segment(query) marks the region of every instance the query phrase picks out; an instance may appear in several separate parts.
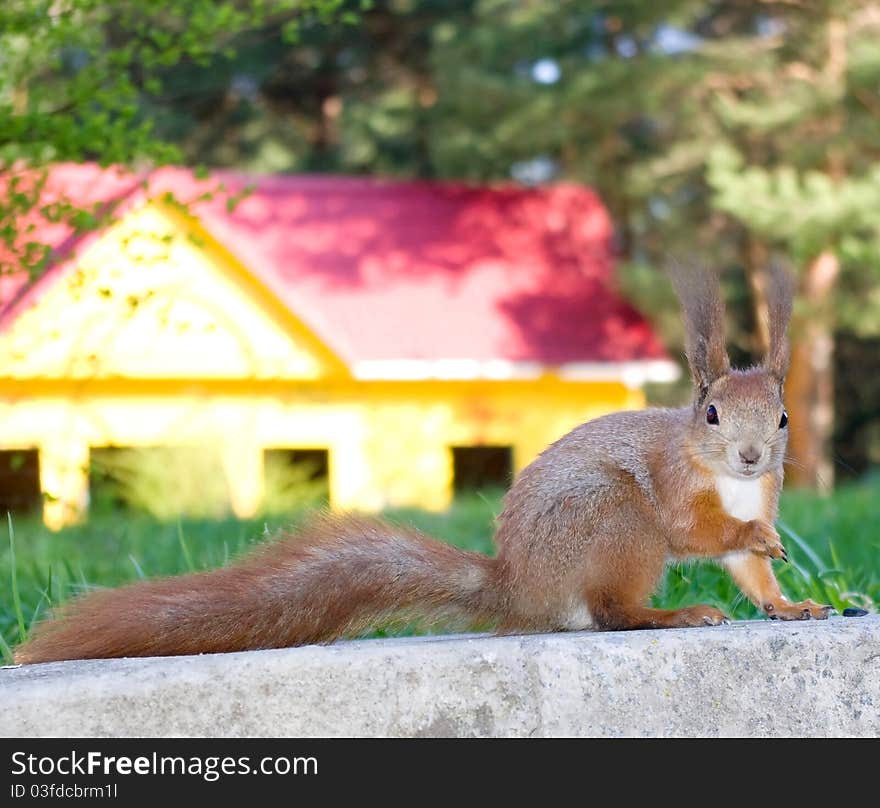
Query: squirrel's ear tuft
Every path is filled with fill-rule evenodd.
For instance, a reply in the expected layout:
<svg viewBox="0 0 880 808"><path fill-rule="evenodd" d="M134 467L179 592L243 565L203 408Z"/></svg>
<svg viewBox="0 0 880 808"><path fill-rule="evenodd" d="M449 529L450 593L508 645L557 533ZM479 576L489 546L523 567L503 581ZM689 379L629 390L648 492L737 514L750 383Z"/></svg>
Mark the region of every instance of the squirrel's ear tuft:
<svg viewBox="0 0 880 808"><path fill-rule="evenodd" d="M792 275L780 265L773 263L768 270L769 280L767 287L769 348L764 363L765 369L782 384L788 370L790 355L789 343L786 332L791 315L795 288L795 281Z"/></svg>
<svg viewBox="0 0 880 808"><path fill-rule="evenodd" d="M690 262L681 262L674 265L669 272L681 303L686 331L686 350L688 361L700 402L704 398L711 384L730 372L730 362L726 351L724 329L725 311L721 296L720 284L717 273L712 270Z"/></svg>

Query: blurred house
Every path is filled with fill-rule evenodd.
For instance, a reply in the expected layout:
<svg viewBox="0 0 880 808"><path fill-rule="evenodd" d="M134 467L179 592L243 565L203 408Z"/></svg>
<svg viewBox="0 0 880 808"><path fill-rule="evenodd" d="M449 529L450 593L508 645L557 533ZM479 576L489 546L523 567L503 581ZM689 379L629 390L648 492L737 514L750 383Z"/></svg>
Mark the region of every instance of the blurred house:
<svg viewBox="0 0 880 808"><path fill-rule="evenodd" d="M87 508L90 452L101 447L210 446L220 450L234 512L246 516L260 509L267 451L323 456L333 507L372 510L402 504L438 509L448 505L455 489L485 482L503 482L574 425L614 409L643 407L643 382L674 377L675 367L642 317L613 293L610 225L605 208L590 190L577 186L477 188L456 184L410 183L335 177L251 177L222 173L200 181L188 170L168 168L137 176L90 166L61 166L53 170L43 196L50 202L65 197L82 206L104 203L113 216L103 227L81 235L45 221L27 237L49 241L55 249L52 265L35 284L7 276L0 291L0 501L41 492L45 522L57 528Z"/></svg>

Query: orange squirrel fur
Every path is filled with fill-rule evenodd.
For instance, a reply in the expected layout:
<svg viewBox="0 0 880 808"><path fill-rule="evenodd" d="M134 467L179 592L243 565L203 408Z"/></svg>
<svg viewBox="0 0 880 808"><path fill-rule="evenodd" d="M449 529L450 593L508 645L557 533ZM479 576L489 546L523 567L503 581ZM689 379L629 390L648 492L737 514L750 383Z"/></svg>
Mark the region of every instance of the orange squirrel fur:
<svg viewBox="0 0 880 808"><path fill-rule="evenodd" d="M783 476L787 428L781 394L789 354L785 333L791 309L792 284L785 272L774 270L771 288L771 348L763 365L746 370L732 370L724 347L723 310L717 278L705 271L682 268L675 277L688 331L687 352L696 390L691 407L615 413L581 425L549 447L521 473L507 495L496 533L497 558L466 552L412 530L367 517L322 515L297 532L260 548L226 568L99 591L77 598L36 629L32 639L17 650L16 662L33 663L67 659L190 654L292 646L350 637L385 619L402 615L433 620L451 618L474 625L494 624L499 632L650 628L715 625L727 620L717 608L701 605L671 610L649 608L646 603L669 559L708 558L721 562L748 598L775 619L826 618L831 608L808 601L792 604L780 592L770 560L787 556L773 525Z"/></svg>

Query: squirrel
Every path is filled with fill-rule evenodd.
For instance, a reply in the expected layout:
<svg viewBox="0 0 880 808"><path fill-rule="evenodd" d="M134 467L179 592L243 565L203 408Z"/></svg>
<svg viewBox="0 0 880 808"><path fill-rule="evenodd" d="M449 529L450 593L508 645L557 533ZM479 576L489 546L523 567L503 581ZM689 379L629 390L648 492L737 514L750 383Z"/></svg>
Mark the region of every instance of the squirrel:
<svg viewBox="0 0 880 808"><path fill-rule="evenodd" d="M713 559L725 567L743 593L772 619L825 619L832 608L811 601L791 602L781 593L770 560L788 558L774 525L782 482L789 422L781 396L790 354L786 335L795 284L787 271L773 268L769 288L769 351L760 366L733 370L725 348L723 303L717 273L684 266L672 273L686 327L686 352L695 392L689 407L612 413L582 424L547 448L520 473L506 496L495 534L496 557L465 551L410 529L365 516L324 514L224 568L97 591L72 600L55 618L43 621L14 655L19 664L73 659L197 654L295 646L354 636L390 617L402 615L430 620L457 619L472 627L491 625L500 633L594 629L611 630L712 626L728 622L725 613L707 604L667 610L646 605L669 560Z"/></svg>

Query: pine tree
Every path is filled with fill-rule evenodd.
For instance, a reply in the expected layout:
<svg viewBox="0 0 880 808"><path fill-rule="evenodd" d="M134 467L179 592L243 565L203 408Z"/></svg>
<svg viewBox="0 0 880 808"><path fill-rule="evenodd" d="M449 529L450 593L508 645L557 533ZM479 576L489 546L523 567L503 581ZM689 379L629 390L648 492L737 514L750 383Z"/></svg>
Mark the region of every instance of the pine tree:
<svg viewBox="0 0 880 808"><path fill-rule="evenodd" d="M863 292L878 288L877 249L880 226L876 213L880 199L880 164L876 150L880 128L877 88L880 77L876 43L880 28L880 7L873 3L830 0L794 8L778 6L764 11L766 35L730 44L737 69L728 73L739 81L715 92L713 109L723 138L708 156L706 177L713 192L712 207L743 224L753 242L781 251L800 275L799 315L794 324L794 348L786 395L794 414L789 450L793 458L792 478L811 485L830 484L834 476L828 447L833 423L832 356L835 330L865 323L863 307L845 299L853 287ZM763 306L763 265L749 265L759 313ZM766 51L764 66L756 70L758 47Z"/></svg>

